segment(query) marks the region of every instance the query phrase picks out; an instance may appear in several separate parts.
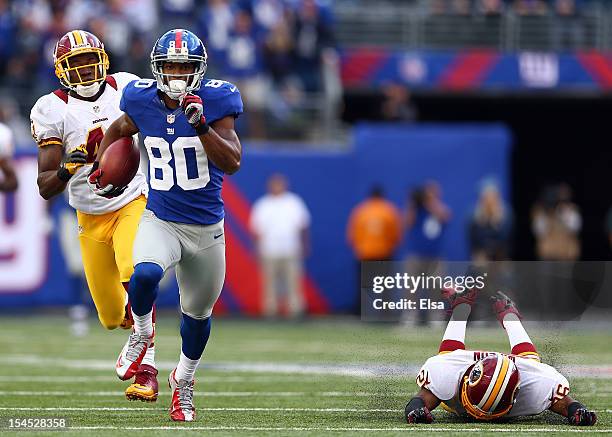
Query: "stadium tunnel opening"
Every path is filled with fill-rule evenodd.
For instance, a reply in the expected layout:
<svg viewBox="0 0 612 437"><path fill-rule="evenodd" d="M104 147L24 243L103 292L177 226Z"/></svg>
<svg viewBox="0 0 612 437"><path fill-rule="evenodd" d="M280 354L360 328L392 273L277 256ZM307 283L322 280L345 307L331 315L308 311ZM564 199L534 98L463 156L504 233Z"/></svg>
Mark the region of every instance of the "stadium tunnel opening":
<svg viewBox="0 0 612 437"><path fill-rule="evenodd" d="M612 256L605 227L606 215L612 203L612 148L609 144L612 136L612 94L571 94L527 93L523 94L415 92L412 97L420 122L503 122L510 128L513 136L513 145L511 155L511 202L514 214L515 232L513 258L519 260L536 260L534 237L531 230L531 210L546 185L565 182L571 186L575 203L580 207L582 218L581 244L583 260L610 260ZM343 119L350 124L362 120L383 121L380 109L385 96L381 92L357 91L346 92Z"/></svg>

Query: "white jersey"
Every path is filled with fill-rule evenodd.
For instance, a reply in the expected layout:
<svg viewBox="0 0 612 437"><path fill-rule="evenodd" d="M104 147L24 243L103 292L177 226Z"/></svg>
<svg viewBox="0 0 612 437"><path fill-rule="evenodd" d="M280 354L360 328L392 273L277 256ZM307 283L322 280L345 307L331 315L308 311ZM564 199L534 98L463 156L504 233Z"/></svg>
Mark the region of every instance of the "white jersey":
<svg viewBox="0 0 612 437"><path fill-rule="evenodd" d="M519 372L520 386L515 404L505 417L512 417L538 414L550 408L553 403L569 394L569 384L566 378L554 368L535 359L512 355L508 355L514 362ZM469 367L480 359L495 352L482 352L463 350L456 350L429 358L422 367L416 379L417 385L430 391L456 414L463 415L467 414L461 405L459 388L462 378Z"/></svg>
<svg viewBox="0 0 612 437"><path fill-rule="evenodd" d="M69 203L75 209L84 213L100 215L118 210L142 194L146 194L148 189L145 176L140 169L123 194L110 200L94 194L87 184L87 178L104 133L111 123L123 114L119 107L123 89L128 83L139 78L131 73L120 72L107 76L105 89L101 96L94 102L78 99L71 96L64 90L58 90L41 97L32 108L31 115L32 135L40 148L53 144L62 145L65 153L83 144L87 146L88 155L87 164L79 168L68 183Z"/></svg>
<svg viewBox="0 0 612 437"><path fill-rule="evenodd" d="M266 195L255 202L250 219L250 225L259 238L261 255L265 257L292 257L299 256L302 252L300 233L310 225L310 215L306 206L302 199L294 193L286 192L279 195Z"/></svg>
<svg viewBox="0 0 612 437"><path fill-rule="evenodd" d="M11 158L13 155L13 136L11 130L4 124L0 122L0 159L5 158Z"/></svg>

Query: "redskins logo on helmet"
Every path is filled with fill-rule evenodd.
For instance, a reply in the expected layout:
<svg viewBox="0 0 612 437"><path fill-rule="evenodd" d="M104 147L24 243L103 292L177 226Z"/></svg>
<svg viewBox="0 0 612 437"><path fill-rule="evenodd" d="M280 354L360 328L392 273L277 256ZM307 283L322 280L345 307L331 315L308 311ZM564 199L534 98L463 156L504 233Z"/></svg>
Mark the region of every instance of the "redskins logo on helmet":
<svg viewBox="0 0 612 437"><path fill-rule="evenodd" d="M461 385L461 403L469 415L480 420L490 420L502 417L510 411L514 404L520 385L519 372L515 364L508 356L501 354L494 354L477 361L465 375Z"/></svg>
<svg viewBox="0 0 612 437"><path fill-rule="evenodd" d="M94 84L100 84L106 77L107 71L109 67L109 59L104 49L104 45L96 36L89 32L81 30L73 30L61 37L55 46L54 55L55 74L59 79L62 85L72 90L78 91ZM74 65L74 57L86 53L94 53L97 57L97 61L86 65ZM82 76L83 70L93 67L95 72L93 78L86 78Z"/></svg>

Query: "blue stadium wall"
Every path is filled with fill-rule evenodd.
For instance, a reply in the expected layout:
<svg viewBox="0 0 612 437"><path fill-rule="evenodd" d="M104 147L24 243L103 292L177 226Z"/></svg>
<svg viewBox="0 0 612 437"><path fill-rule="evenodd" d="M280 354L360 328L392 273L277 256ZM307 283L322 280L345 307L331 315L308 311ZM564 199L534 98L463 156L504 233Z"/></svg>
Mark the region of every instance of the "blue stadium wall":
<svg viewBox="0 0 612 437"><path fill-rule="evenodd" d="M509 158L511 138L507 129L501 125L479 124L440 124L408 125L362 124L353 130L353 147L347 152L307 151L301 146L288 144L284 147L266 148L264 144L252 149L246 142L241 172L227 178L224 186L228 272L225 289L215 311L219 313L237 313L254 316L260 313L261 280L255 251L248 232L248 218L251 206L265 191L267 176L279 171L289 178L292 191L302 196L312 215L312 250L307 260L304 286L310 313L348 312L357 300L356 265L345 237L346 223L352 208L367 195L373 184L381 184L390 200L403 210L409 190L432 178L440 183L445 201L453 211L453 218L445 233L443 248L444 258L451 260L467 260L466 223L475 205L481 185L495 180L505 198L509 199ZM36 158L31 155L20 155L17 160L21 182L18 194L0 197L0 284L0 309L7 311L16 307L55 306L75 303L75 296L58 241L56 222L60 211L67 206L62 197L49 206L39 198L36 185ZM176 306L178 302L177 284L172 279L163 288L158 301L160 306ZM401 257L406 248L404 243L396 255Z"/></svg>

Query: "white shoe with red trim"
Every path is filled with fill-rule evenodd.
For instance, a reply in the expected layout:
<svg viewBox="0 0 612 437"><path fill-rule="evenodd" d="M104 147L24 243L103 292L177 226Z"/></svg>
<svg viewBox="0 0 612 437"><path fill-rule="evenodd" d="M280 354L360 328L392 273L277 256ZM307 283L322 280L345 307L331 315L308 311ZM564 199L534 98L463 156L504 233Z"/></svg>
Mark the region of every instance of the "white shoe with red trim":
<svg viewBox="0 0 612 437"><path fill-rule="evenodd" d="M193 403L193 398L194 380L190 381L184 380L177 381L175 378L176 367L170 374L168 380L170 389L172 394L170 410L170 416L173 421L184 421L188 422L196 420L196 412Z"/></svg>
<svg viewBox="0 0 612 437"><path fill-rule="evenodd" d="M137 372L148 349L153 343L154 337L154 333L149 337L133 332L132 332L122 350L116 363L116 372L120 380L127 380L132 378Z"/></svg>

